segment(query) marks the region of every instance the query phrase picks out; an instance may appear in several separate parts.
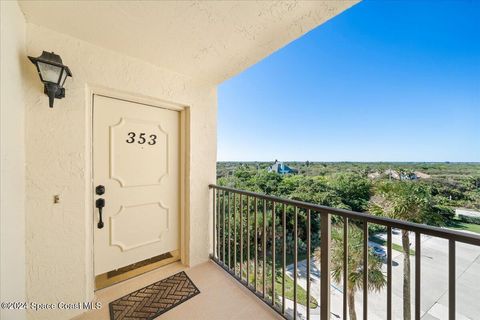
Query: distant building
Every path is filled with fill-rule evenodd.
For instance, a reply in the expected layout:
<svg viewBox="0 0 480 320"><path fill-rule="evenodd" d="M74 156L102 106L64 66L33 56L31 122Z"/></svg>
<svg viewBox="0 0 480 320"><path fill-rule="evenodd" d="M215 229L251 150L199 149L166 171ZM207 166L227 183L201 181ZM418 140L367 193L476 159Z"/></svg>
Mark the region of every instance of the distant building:
<svg viewBox="0 0 480 320"><path fill-rule="evenodd" d="M425 173L423 173L419 171L414 171L414 173L417 177L419 179L427 179L431 178L431 176Z"/></svg>
<svg viewBox="0 0 480 320"><path fill-rule="evenodd" d="M368 174L368 178L372 179L376 179L381 177L381 174L378 172L373 172Z"/></svg>
<svg viewBox="0 0 480 320"><path fill-rule="evenodd" d="M425 179L429 179L430 175L418 171L412 172L401 172L390 169L384 171L384 175L391 179L398 180L412 180ZM369 173L369 178L374 179L379 177L376 172L371 177Z"/></svg>
<svg viewBox="0 0 480 320"><path fill-rule="evenodd" d="M268 172L274 172L280 174L294 174L298 173L298 170L291 168L282 162L278 162L278 160L275 160L274 164L268 167Z"/></svg>
<svg viewBox="0 0 480 320"><path fill-rule="evenodd" d="M400 178L400 176L398 172L394 170L390 169L386 170L385 170L384 174L390 178L388 179L392 179L399 180Z"/></svg>

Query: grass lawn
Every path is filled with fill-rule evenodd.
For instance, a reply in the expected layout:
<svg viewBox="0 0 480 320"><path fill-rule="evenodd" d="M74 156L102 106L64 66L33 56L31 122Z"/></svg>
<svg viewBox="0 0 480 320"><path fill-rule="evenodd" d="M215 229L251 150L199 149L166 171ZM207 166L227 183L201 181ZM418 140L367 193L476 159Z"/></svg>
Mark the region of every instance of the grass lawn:
<svg viewBox="0 0 480 320"><path fill-rule="evenodd" d="M285 293L286 298L293 300L294 296L293 289L294 285L293 281L294 280L287 276L285 278L285 284L286 288ZM303 305L306 305L306 292L301 286L297 285L297 302ZM281 276L277 275L276 282L276 290L277 294L281 295L281 283L282 279ZM307 259L307 255L306 252L299 251L297 254L297 261L301 261ZM312 296L310 299L310 308L314 309L318 306L318 302ZM287 266L294 263L294 259L293 255L287 255L286 264ZM276 267L278 268L282 269L281 268L280 264Z"/></svg>
<svg viewBox="0 0 480 320"><path fill-rule="evenodd" d="M294 281L287 275L285 275L285 297L293 301L294 299ZM302 287L297 284L297 303L306 306L306 299L307 295L306 291ZM282 293L282 279L281 275L277 275L276 280L276 286L275 288L276 294L280 296ZM310 300L310 308L313 309L317 308L318 302L311 295Z"/></svg>
<svg viewBox="0 0 480 320"><path fill-rule="evenodd" d="M473 232L478 233L480 234L480 226L479 224L475 224L463 222L457 219L453 219L448 225L448 228L457 230L462 231L469 231Z"/></svg>
<svg viewBox="0 0 480 320"><path fill-rule="evenodd" d="M376 236L372 236L368 239L373 242L381 245L386 246L386 240ZM403 252L403 248L402 246L392 242L392 249L401 252ZM410 255L415 255L415 250L411 249L410 250Z"/></svg>
<svg viewBox="0 0 480 320"><path fill-rule="evenodd" d="M285 275L285 297L293 301L294 299L294 281L287 275ZM304 289L297 283L297 303L306 306L306 298L307 294L305 289ZM276 276L276 282L275 289L277 300L282 294L282 275L280 271ZM267 296L271 298L271 272L269 275L268 272L266 276ZM262 291L261 285L262 281L262 273L261 268L259 265L258 273L257 286L257 290ZM318 304L317 300L311 296L310 299L310 308L317 308ZM253 284L255 280L253 271L250 275L250 283ZM278 271L282 270L280 265L276 266ZM267 265L267 270L271 270L271 266ZM246 271L243 271L244 277L246 277Z"/></svg>

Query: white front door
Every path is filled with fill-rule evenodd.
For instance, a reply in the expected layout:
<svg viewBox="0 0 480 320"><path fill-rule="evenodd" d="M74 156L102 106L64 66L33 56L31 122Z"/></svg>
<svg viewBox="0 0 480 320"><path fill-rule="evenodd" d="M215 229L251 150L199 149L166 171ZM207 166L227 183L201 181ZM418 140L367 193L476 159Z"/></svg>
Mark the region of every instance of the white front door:
<svg viewBox="0 0 480 320"><path fill-rule="evenodd" d="M110 271L165 253L179 249L179 197L180 187L179 174L180 112L102 96L94 95L93 106L93 169L94 191L94 256L95 276ZM104 203L102 210L103 227L100 222L100 210L96 204L100 206Z"/></svg>

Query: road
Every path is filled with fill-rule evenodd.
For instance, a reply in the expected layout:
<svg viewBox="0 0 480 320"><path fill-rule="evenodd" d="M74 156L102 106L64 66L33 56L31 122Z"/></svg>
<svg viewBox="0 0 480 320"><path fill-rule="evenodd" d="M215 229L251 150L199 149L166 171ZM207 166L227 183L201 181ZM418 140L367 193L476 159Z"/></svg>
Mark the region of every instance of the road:
<svg viewBox="0 0 480 320"><path fill-rule="evenodd" d="M421 241L421 318L427 320L448 319L448 241L436 237L422 236ZM456 307L458 320L480 320L480 247L457 243L456 248ZM393 250L392 283L392 303L393 319L402 319L403 307L402 290L403 268L403 253ZM386 319L386 287L379 292L369 292L368 299L368 319L379 320ZM331 319L342 319L343 300L342 285L332 282L331 293ZM311 294L320 302L320 272L318 263L311 261ZM298 284L306 289L306 260L299 261L298 274ZM415 256L410 256L411 261L412 317L414 312ZM363 299L362 292L357 292L355 296L357 318L362 320ZM319 319L319 307L315 310L311 310L311 319ZM393 234L393 242L401 245L401 234ZM288 265L287 270L287 275L293 278L293 265ZM298 310L303 316L306 312L306 308L299 305ZM293 308L293 301L287 301L286 308ZM411 243L415 242L414 234L411 234ZM382 267L386 275L386 263Z"/></svg>

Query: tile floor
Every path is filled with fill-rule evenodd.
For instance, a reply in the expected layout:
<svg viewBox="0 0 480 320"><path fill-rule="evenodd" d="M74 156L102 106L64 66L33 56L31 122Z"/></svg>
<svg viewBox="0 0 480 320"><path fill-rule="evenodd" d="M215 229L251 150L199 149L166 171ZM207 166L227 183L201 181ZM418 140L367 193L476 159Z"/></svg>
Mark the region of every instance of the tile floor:
<svg viewBox="0 0 480 320"><path fill-rule="evenodd" d="M284 319L275 312L213 262L209 261L189 269L178 262L163 267L96 292L96 301L101 301L103 306L100 310L90 311L74 318L74 320L109 320L108 303L129 293L181 271L185 271L202 293L196 296L158 317L157 319L219 319L229 319L236 320L245 319L249 320L258 319Z"/></svg>

